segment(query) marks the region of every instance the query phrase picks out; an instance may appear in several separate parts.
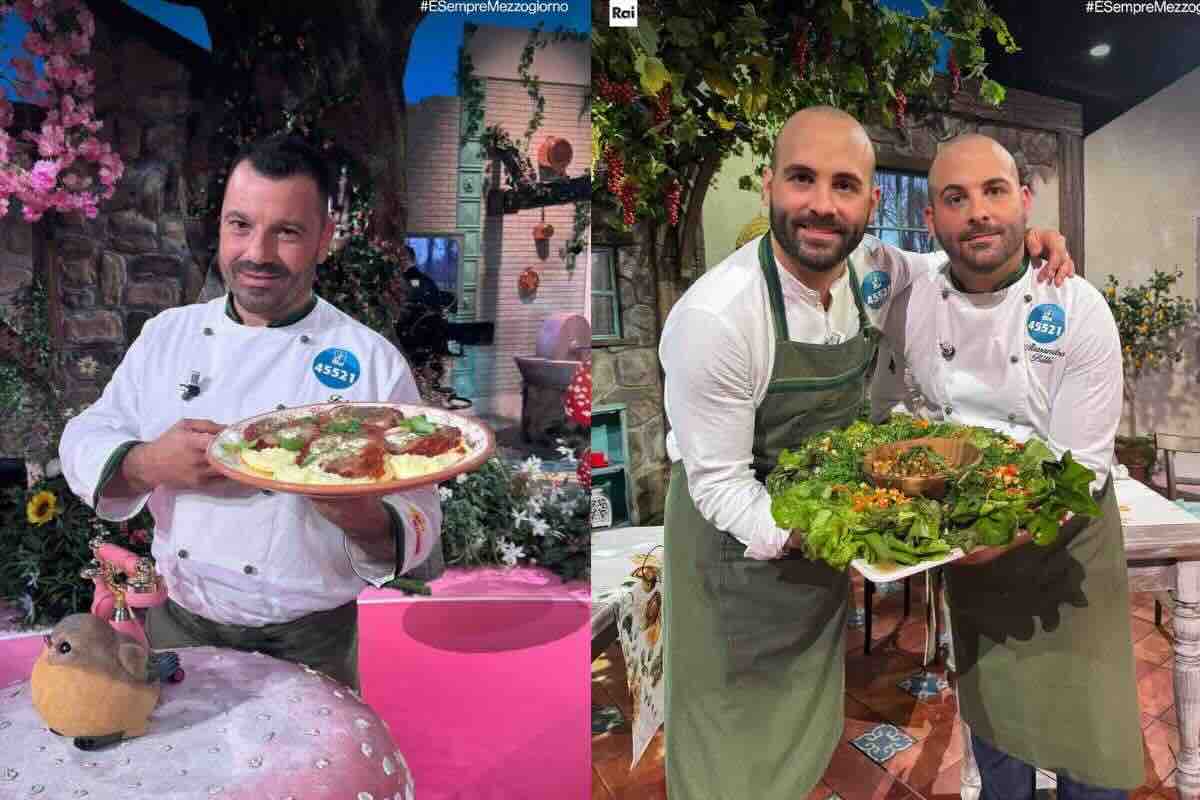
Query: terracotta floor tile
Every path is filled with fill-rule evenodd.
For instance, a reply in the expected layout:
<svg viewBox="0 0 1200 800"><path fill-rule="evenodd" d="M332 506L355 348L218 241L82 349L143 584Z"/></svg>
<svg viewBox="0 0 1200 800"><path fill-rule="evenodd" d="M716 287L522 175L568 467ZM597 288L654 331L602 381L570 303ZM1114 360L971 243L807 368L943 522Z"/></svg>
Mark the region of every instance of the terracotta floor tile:
<svg viewBox="0 0 1200 800"><path fill-rule="evenodd" d="M919 661L910 655L895 651L872 651L870 656L864 656L861 652L848 655L846 662L846 687L848 691L861 690L887 685L888 680L895 675L900 675L890 684L894 686L906 674L914 673L919 667Z"/></svg>
<svg viewBox="0 0 1200 800"><path fill-rule="evenodd" d="M961 794L961 760L944 768L930 784L920 787L913 787L918 795L927 800L960 800Z"/></svg>
<svg viewBox="0 0 1200 800"><path fill-rule="evenodd" d="M833 793L833 790L824 784L818 784L803 800L828 800Z"/></svg>
<svg viewBox="0 0 1200 800"><path fill-rule="evenodd" d="M597 770L593 767L592 777L591 796L591 800L614 800L613 795L607 786Z"/></svg>
<svg viewBox="0 0 1200 800"><path fill-rule="evenodd" d="M1143 712L1141 715L1141 727L1143 731L1152 723L1159 719Z"/></svg>
<svg viewBox="0 0 1200 800"><path fill-rule="evenodd" d="M1160 721L1155 721L1143 731L1144 753L1146 772L1146 785L1157 787L1164 783L1175 769L1176 765L1174 754L1179 748L1178 730Z"/></svg>
<svg viewBox="0 0 1200 800"><path fill-rule="evenodd" d="M629 730L625 729L592 736L592 762L598 762L613 759L624 758L627 764L632 756L632 734Z"/></svg>
<svg viewBox="0 0 1200 800"><path fill-rule="evenodd" d="M1139 704L1142 712L1157 716L1161 714L1174 703L1173 679L1171 670L1163 668L1155 668L1138 681L1138 690Z"/></svg>
<svg viewBox="0 0 1200 800"><path fill-rule="evenodd" d="M856 749L843 742L836 749L830 764L821 781L845 800L897 800L911 797L911 793L902 784L898 784L893 777Z"/></svg>
<svg viewBox="0 0 1200 800"><path fill-rule="evenodd" d="M665 779L664 757L665 752L663 735L661 731L651 740L644 755L635 768L630 771L630 755L627 751L623 756L592 763L594 767L616 798L640 798L640 795L626 793L634 786L654 786L657 781Z"/></svg>
<svg viewBox="0 0 1200 800"><path fill-rule="evenodd" d="M963 756L963 741L960 727L953 716L949 716L946 720L934 726L917 745L897 754L883 764L884 768L898 780L917 792L934 783L945 769L960 762Z"/></svg>
<svg viewBox="0 0 1200 800"><path fill-rule="evenodd" d="M1135 615L1130 617L1131 627L1131 635L1132 641L1135 645L1148 635L1156 630L1152 622Z"/></svg>
<svg viewBox="0 0 1200 800"><path fill-rule="evenodd" d="M629 785L613 794L614 800L668 800L665 778L665 773L652 778Z"/></svg>
<svg viewBox="0 0 1200 800"><path fill-rule="evenodd" d="M1170 641L1162 631L1156 629L1136 643L1134 647L1135 657L1162 666L1173 654L1173 647Z"/></svg>
<svg viewBox="0 0 1200 800"><path fill-rule="evenodd" d="M1158 718L1170 726L1177 728L1179 727L1176 711L1176 707L1173 703L1167 710L1160 714Z"/></svg>
<svg viewBox="0 0 1200 800"><path fill-rule="evenodd" d="M1141 659L1135 658L1135 680L1139 682L1154 670L1160 666L1148 661Z"/></svg>
<svg viewBox="0 0 1200 800"><path fill-rule="evenodd" d="M1132 614L1152 623L1154 619L1154 611L1155 607L1154 598L1154 593L1150 592L1130 593L1130 605ZM1162 612L1162 618L1164 622L1171 617L1170 608L1164 605Z"/></svg>

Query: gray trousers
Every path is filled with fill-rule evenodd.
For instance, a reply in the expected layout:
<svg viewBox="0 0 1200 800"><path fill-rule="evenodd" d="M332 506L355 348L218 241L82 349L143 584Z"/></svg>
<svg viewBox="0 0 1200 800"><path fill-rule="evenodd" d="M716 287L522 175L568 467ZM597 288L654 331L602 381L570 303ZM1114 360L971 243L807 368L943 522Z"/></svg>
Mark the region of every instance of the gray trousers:
<svg viewBox="0 0 1200 800"><path fill-rule="evenodd" d="M353 601L337 608L313 613L291 622L255 627L220 624L194 614L168 599L166 603L153 607L147 612L145 628L151 647L155 649L182 648L192 646L214 646L246 651L257 651L273 657L309 666L359 691L357 603Z"/></svg>

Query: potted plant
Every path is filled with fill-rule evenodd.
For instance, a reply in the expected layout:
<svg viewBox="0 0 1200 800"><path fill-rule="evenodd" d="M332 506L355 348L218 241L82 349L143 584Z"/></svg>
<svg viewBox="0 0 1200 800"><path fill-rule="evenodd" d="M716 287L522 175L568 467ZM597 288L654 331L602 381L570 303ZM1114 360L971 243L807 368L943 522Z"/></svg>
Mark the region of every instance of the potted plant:
<svg viewBox="0 0 1200 800"><path fill-rule="evenodd" d="M1117 325L1122 346L1125 404L1128 409L1128 435L1117 436L1116 459L1128 468L1132 477L1146 481L1153 467L1156 453L1152 436L1138 435L1136 392L1138 380L1148 372L1166 369L1181 361L1183 356L1181 334L1196 312L1194 303L1182 297L1171 295L1172 287L1182 275L1180 270L1170 273L1155 270L1152 276L1140 285L1122 286L1115 276L1110 275L1103 292Z"/></svg>

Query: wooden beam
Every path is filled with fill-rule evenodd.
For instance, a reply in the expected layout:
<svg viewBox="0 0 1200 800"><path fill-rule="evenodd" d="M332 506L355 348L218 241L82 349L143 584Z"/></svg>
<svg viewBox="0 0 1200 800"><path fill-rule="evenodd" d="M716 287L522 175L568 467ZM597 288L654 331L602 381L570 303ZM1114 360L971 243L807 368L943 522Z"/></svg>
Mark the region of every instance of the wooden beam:
<svg viewBox="0 0 1200 800"><path fill-rule="evenodd" d="M1067 246L1076 266L1077 273L1082 277L1086 271L1084 201L1085 182L1084 167L1084 143L1081 135L1058 132L1059 190L1059 218L1060 230L1067 240Z"/></svg>
<svg viewBox="0 0 1200 800"><path fill-rule="evenodd" d="M1008 89L1005 101L998 107L991 106L979 99L977 85L964 84L962 91L951 100L950 109L952 114L965 118L992 121L1027 128L1041 129L1082 136L1083 130L1082 106L1077 103L1044 96L1017 89ZM949 90L949 77L939 75L934 79L935 87L940 92Z"/></svg>

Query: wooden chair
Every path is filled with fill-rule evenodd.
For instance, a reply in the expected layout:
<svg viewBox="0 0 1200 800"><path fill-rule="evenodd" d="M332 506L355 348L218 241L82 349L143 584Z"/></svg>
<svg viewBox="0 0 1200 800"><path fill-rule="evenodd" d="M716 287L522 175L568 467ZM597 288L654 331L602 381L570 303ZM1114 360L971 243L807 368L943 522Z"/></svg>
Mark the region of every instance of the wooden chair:
<svg viewBox="0 0 1200 800"><path fill-rule="evenodd" d="M1189 453L1200 453L1200 436L1190 436L1165 433L1154 433L1155 449L1163 452L1167 483L1167 498L1173 501L1178 498L1178 484L1200 485L1200 474L1179 474L1175 464L1175 454L1180 452ZM1162 607L1160 600L1155 598L1155 626L1161 625Z"/></svg>

